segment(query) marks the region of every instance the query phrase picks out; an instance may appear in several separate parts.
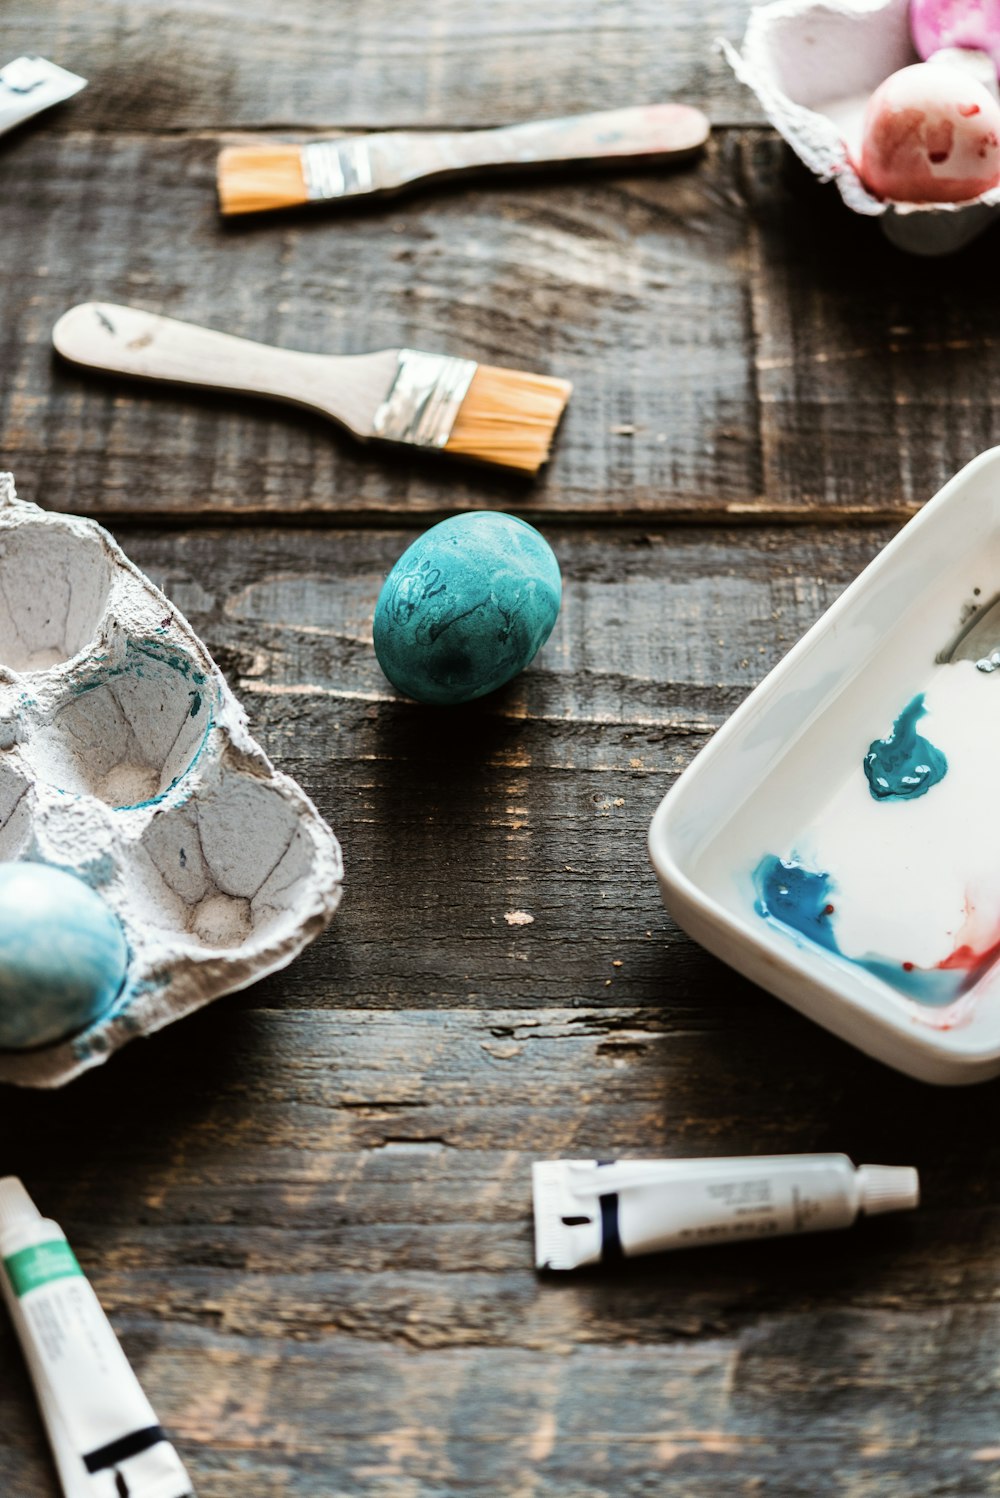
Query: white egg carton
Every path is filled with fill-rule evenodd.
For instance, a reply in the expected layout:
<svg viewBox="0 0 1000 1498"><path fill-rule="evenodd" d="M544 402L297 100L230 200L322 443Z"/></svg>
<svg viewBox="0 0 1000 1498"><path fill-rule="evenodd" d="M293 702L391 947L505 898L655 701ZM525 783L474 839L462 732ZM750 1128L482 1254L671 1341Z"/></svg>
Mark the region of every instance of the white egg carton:
<svg viewBox="0 0 1000 1498"><path fill-rule="evenodd" d="M768 118L808 168L823 181L835 180L846 206L858 214L878 218L887 239L908 252L931 256L952 253L994 222L1000 203L1000 186L964 203L907 204L883 201L869 193L851 163L848 147L856 156L860 150L862 118L870 95L889 74L920 60L909 36L909 0L775 0L752 11L740 54L726 40L720 43L736 75L755 92ZM981 54L969 54L969 64L984 81L974 61ZM991 68L989 82L995 93L996 79Z"/></svg>
<svg viewBox="0 0 1000 1498"><path fill-rule="evenodd" d="M129 1039L155 1031L225 993L240 989L289 963L331 920L339 901L343 868L337 839L299 786L275 768L248 731L244 713L192 627L95 522L51 513L16 498L11 475L0 473L0 860L29 859L67 868L90 884L120 917L130 950L129 970L122 993L109 1012L72 1039L29 1051L0 1051L0 1082L56 1087L103 1061Z"/></svg>

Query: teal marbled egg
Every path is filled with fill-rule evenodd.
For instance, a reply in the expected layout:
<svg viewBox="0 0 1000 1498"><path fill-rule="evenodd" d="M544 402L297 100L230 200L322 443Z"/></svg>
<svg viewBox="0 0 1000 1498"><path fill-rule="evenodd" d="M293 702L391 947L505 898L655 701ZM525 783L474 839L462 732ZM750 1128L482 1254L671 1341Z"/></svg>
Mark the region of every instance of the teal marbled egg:
<svg viewBox="0 0 1000 1498"><path fill-rule="evenodd" d="M377 602L373 630L376 655L387 678L402 692L426 704L452 705L466 702L498 689L525 668L552 632L561 602L561 575L555 555L537 529L507 514L483 511L455 516L430 528L404 552L388 575Z"/></svg>
<svg viewBox="0 0 1000 1498"><path fill-rule="evenodd" d="M81 1030L105 1012L122 991L128 964L128 950L122 926L112 908L82 880L63 870L33 862L0 863L0 1047L20 1049L51 1043Z"/></svg>

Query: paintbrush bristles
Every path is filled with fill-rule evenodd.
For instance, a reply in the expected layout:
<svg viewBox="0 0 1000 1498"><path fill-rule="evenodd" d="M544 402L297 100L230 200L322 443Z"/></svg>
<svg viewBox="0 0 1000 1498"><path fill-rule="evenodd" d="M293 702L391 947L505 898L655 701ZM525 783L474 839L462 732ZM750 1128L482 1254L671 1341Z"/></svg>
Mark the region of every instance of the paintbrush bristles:
<svg viewBox="0 0 1000 1498"><path fill-rule="evenodd" d="M301 147L296 145L229 147L220 152L217 170L217 180L220 208L223 215L247 214L300 205L308 202L308 194L303 173Z"/></svg>
<svg viewBox="0 0 1000 1498"><path fill-rule="evenodd" d="M572 390L571 382L479 363L463 401L444 450L449 453L535 473L548 457L554 433Z"/></svg>

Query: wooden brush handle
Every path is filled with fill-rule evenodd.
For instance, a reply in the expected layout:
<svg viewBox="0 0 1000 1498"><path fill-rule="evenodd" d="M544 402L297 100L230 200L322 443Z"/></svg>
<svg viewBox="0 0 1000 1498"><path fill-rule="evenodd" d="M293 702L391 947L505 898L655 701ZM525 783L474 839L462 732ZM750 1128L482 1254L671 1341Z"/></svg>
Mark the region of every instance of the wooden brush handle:
<svg viewBox="0 0 1000 1498"><path fill-rule="evenodd" d="M478 131L387 134L368 138L375 166L376 187L398 185L425 177L474 173L490 168L542 166L546 164L676 159L690 155L704 145L709 133L709 121L699 110L680 104L664 104L601 112Z"/></svg>
<svg viewBox="0 0 1000 1498"><path fill-rule="evenodd" d="M343 362L323 356L275 348L133 308L111 304L85 303L72 308L56 323L52 337L57 351L71 362L95 369L146 379L253 394L263 394L315 407L318 370L328 377L331 364Z"/></svg>
<svg viewBox="0 0 1000 1498"><path fill-rule="evenodd" d="M56 324L51 337L58 352L73 363L102 371L196 387L267 396L319 411L351 429L359 438L370 438L373 413L388 389L399 358L396 350L349 356L320 355L272 347L129 307L88 302L70 309Z"/></svg>

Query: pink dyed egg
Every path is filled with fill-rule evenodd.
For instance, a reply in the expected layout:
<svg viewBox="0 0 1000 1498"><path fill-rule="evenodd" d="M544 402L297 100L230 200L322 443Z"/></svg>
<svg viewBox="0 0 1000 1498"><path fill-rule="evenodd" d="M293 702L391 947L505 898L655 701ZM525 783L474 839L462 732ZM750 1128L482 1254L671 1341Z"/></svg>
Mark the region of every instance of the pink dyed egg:
<svg viewBox="0 0 1000 1498"><path fill-rule="evenodd" d="M910 7L911 32L916 50L925 59L938 50L953 47L981 50L989 54L1000 70L1000 0L911 0Z"/></svg>
<svg viewBox="0 0 1000 1498"><path fill-rule="evenodd" d="M865 114L860 162L855 164L863 181L875 195L899 202L918 203L965 201L1000 184L1000 106L986 88L962 69L940 64L921 63L907 67L888 77L872 95Z"/></svg>

